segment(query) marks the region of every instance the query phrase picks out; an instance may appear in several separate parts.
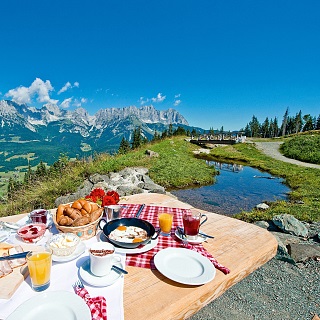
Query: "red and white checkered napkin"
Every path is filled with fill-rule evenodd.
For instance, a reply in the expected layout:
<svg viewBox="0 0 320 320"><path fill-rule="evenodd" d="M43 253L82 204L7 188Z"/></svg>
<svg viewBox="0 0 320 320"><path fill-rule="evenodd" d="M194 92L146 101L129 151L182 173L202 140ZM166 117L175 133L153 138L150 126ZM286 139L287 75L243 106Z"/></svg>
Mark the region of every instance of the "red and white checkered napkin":
<svg viewBox="0 0 320 320"><path fill-rule="evenodd" d="M170 247L178 248L182 246L182 241L177 238L174 234L177 226L181 227L183 223L182 217L184 212L189 210L186 209L154 206L145 206L140 215L139 218L146 220L152 224L155 228L159 228L158 215L159 211L163 212L164 210L174 214L171 235L170 237L165 237L160 234L158 240L158 244L152 249L146 252L139 254L126 254L126 265L146 268L155 269L154 261L154 257L156 253L163 249ZM204 248L202 244L192 245L188 244L188 248L198 252L209 259L213 263L216 268L226 274L227 274L231 271L217 262L218 261ZM134 217L140 206L135 204L127 204L122 213L122 217Z"/></svg>
<svg viewBox="0 0 320 320"><path fill-rule="evenodd" d="M197 245L192 245L188 243L186 244L182 244L183 247L189 249L190 249L199 253L206 257L212 262L216 269L220 270L221 271L225 274L229 274L230 272L230 270L226 267L222 265L206 250L205 249L201 244L201 246Z"/></svg>
<svg viewBox="0 0 320 320"><path fill-rule="evenodd" d="M84 300L88 306L91 312L92 318L92 320L107 320L107 310L106 299L102 296L95 297L91 298L87 290L84 288L75 287L75 293L79 296L84 299Z"/></svg>

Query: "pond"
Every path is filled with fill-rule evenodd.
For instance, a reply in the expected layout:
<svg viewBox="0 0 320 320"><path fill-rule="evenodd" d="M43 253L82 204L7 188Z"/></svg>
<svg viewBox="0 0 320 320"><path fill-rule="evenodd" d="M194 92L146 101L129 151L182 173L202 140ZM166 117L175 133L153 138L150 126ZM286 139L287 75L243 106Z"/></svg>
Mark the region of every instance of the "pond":
<svg viewBox="0 0 320 320"><path fill-rule="evenodd" d="M244 166L236 164L230 164L213 161L207 161L208 165L213 165L216 169L220 171L220 175L216 175L216 180L214 184L197 188L177 190L171 191L172 194L178 197L178 199L195 207L211 212L228 215L233 215L242 211L251 211L256 205L265 201L288 200L288 194L291 190L283 183L283 179L258 170L248 166Z"/></svg>

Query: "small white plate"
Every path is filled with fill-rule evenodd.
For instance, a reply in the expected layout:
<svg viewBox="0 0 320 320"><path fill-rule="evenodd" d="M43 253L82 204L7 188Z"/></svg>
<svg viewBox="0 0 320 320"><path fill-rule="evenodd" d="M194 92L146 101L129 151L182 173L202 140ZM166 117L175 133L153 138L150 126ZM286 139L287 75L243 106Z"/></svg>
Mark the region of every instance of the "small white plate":
<svg viewBox="0 0 320 320"><path fill-rule="evenodd" d="M183 284L192 285L201 285L209 282L215 278L216 270L210 260L203 256L199 253L195 251L184 248L167 248L160 251L155 255L154 260L155 265L159 272L168 278L172 280Z"/></svg>
<svg viewBox="0 0 320 320"><path fill-rule="evenodd" d="M186 239L182 239L180 235L176 229L175 232L176 237L180 239L181 240L186 240L188 243L193 244L199 244L205 241L207 238L200 235L195 239L191 240L187 238Z"/></svg>
<svg viewBox="0 0 320 320"><path fill-rule="evenodd" d="M111 271L108 275L100 277L93 275L90 270L90 260L88 257L80 267L79 270L80 277L87 283L90 285L97 287L102 287L109 286L116 282L121 276L121 274L113 270L111 270ZM116 262L115 265L121 268L123 268L121 262Z"/></svg>
<svg viewBox="0 0 320 320"><path fill-rule="evenodd" d="M67 262L75 259L81 255L85 250L86 248L85 244L81 241L80 242L77 246L75 250L71 255L65 256L58 256L53 254L52 256L52 260L56 262Z"/></svg>
<svg viewBox="0 0 320 320"><path fill-rule="evenodd" d="M84 300L74 293L65 291L56 291L52 292L47 292L41 293L26 301L16 308L14 312L5 319L10 320L32 320L39 319L54 320L58 319L71 320L78 319L87 320L91 320L91 312Z"/></svg>
<svg viewBox="0 0 320 320"><path fill-rule="evenodd" d="M115 252L120 253L132 254L143 253L148 251L154 248L158 243L158 237L154 240L152 240L147 244L140 248L131 248L133 249L127 248L123 248L115 246ZM97 235L98 240L104 242L108 242L108 240L102 231Z"/></svg>

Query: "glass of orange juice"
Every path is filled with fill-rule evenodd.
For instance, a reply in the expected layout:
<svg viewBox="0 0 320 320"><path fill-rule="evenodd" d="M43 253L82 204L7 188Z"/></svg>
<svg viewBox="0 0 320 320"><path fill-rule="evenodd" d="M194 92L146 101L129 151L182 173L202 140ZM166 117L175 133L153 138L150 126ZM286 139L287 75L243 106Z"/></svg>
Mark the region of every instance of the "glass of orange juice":
<svg viewBox="0 0 320 320"><path fill-rule="evenodd" d="M172 226L173 218L173 213L166 212L165 209L164 211L160 211L158 215L159 224L161 231L161 235L166 236L170 236Z"/></svg>
<svg viewBox="0 0 320 320"><path fill-rule="evenodd" d="M35 291L42 291L46 289L50 286L50 279L52 260L52 250L48 248L40 248L38 249L34 249L27 254L26 258L30 276L31 280L32 289Z"/></svg>

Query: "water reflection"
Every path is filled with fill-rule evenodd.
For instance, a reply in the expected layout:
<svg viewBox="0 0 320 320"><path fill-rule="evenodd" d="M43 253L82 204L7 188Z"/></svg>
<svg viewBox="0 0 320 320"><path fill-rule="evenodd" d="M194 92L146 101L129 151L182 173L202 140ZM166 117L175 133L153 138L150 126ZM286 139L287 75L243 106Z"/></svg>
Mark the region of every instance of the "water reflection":
<svg viewBox="0 0 320 320"><path fill-rule="evenodd" d="M222 214L231 215L244 211L250 211L258 204L264 201L273 201L281 199L287 199L287 194L291 190L283 183L283 179L272 176L268 173L246 166L235 164L230 164L212 161L207 161L208 165L214 165L221 174L216 176L216 181L214 184L197 188L182 190L171 191L171 193L178 197L182 201L190 204L201 209Z"/></svg>

